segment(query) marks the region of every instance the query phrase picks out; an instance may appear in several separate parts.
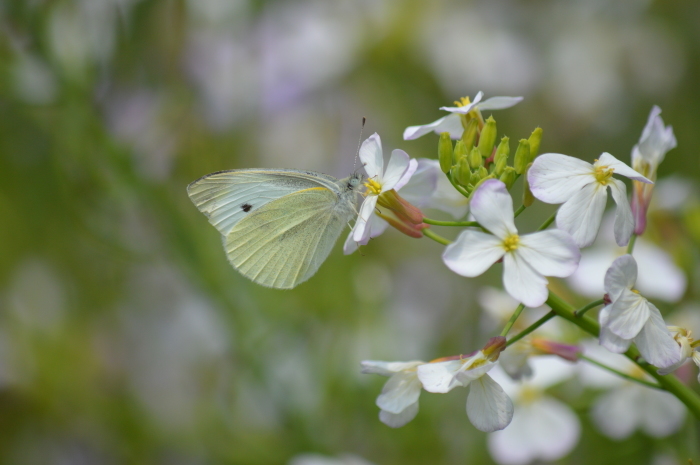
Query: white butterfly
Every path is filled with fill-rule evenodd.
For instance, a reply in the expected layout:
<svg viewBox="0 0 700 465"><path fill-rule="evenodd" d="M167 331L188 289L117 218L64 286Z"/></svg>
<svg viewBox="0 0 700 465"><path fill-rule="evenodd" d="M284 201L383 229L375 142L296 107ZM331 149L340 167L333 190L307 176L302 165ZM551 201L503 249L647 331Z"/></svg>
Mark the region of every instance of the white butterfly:
<svg viewBox="0 0 700 465"><path fill-rule="evenodd" d="M356 213L355 202L357 191L361 186L362 175L358 173L340 180L321 173L288 169L242 169L212 173L193 182L187 187L188 194L195 205L223 235L224 248L230 262L241 274L259 284L280 289L290 289L312 277L329 254L340 233Z"/></svg>

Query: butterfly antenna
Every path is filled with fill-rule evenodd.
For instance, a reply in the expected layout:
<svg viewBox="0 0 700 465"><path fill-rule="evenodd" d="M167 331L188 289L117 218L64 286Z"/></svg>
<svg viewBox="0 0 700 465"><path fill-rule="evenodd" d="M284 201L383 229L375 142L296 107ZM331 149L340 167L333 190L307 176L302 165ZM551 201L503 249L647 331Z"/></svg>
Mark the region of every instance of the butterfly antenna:
<svg viewBox="0 0 700 465"><path fill-rule="evenodd" d="M362 138L362 134L366 121L366 117L362 116L362 121L360 133L360 137L359 137L357 149L353 167L353 172L355 172L357 161L359 157L359 151L361 146Z"/></svg>

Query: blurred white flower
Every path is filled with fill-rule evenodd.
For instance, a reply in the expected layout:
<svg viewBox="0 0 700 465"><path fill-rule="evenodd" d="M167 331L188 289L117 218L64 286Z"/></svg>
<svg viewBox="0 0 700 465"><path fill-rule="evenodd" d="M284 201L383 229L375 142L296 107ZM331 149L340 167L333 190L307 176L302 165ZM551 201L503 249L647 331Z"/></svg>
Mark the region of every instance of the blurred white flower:
<svg viewBox="0 0 700 465"><path fill-rule="evenodd" d="M432 132L439 134L443 132L449 132L452 139L458 139L462 137L463 129L461 115L466 115L472 112L477 113L482 110L493 110L509 108L522 101L523 97L493 97L482 102L483 92L479 91L471 102L467 96L460 101L454 103L458 105L454 107L442 107L439 109L450 112L450 114L431 123L425 125L411 126L405 129L403 136L404 140L412 140Z"/></svg>
<svg viewBox="0 0 700 465"><path fill-rule="evenodd" d="M581 255L569 233L559 230L547 230L519 236L514 224L514 218L512 198L501 181L495 180L486 180L473 194L471 200L471 213L478 222L492 234L468 229L462 232L454 243L447 246L443 254L443 261L453 271L463 276L472 277L480 275L496 262L503 258L504 266L503 282L506 290L512 297L530 307L538 307L546 301L548 293L546 276L566 277L574 273Z"/></svg>
<svg viewBox="0 0 700 465"><path fill-rule="evenodd" d="M497 363L498 356L505 346L505 337L498 336L490 339L484 348L468 356L449 357L444 361L436 361L418 366L418 376L426 392L445 393L458 386L469 386L470 390L467 399L467 414L472 424L481 431L490 432L500 430L508 426L513 416L513 404L502 388L491 378L487 374Z"/></svg>
<svg viewBox="0 0 700 465"><path fill-rule="evenodd" d="M425 363L421 361L399 362L367 361L361 361L362 373L370 374L372 373L390 377L384 386L376 401L377 406L381 409L379 416L380 420L387 425L394 428L400 427L411 421L417 415L419 407L418 402L422 386L417 374L417 368Z"/></svg>
<svg viewBox="0 0 700 465"><path fill-rule="evenodd" d="M679 358L678 348L658 309L634 289L637 276L637 263L631 255L625 255L615 260L605 275L605 290L611 302L599 312L600 327L600 344L613 352L620 353L625 352L633 340L643 357L650 363L661 368L668 367L678 362Z"/></svg>
<svg viewBox="0 0 700 465"><path fill-rule="evenodd" d="M434 159L418 158L416 170L406 185L401 188L401 195L405 200L419 208L433 208L449 214L456 219L464 218L468 210L469 200L455 189L440 168L439 161Z"/></svg>
<svg viewBox="0 0 700 465"><path fill-rule="evenodd" d="M360 457L352 454L343 454L337 457L331 457L319 454L311 453L307 453L303 454L300 454L292 458L286 465L372 465L371 463Z"/></svg>
<svg viewBox="0 0 700 465"><path fill-rule="evenodd" d="M585 247L593 243L600 227L607 199L607 187L609 187L617 207L614 229L617 245L627 245L634 228L634 219L627 199L626 186L619 180L612 178L613 173L625 176L634 180L650 183L650 181L608 153L603 153L593 165L580 159L560 154L548 153L537 157L528 172L528 180L533 195L543 202L553 204L562 204L557 213L556 220L557 227L571 234L579 247Z"/></svg>
<svg viewBox="0 0 700 465"><path fill-rule="evenodd" d="M575 372L575 365L566 362L555 356L535 357L531 360L534 376L520 383L513 381L497 368L491 372L493 377L513 400L515 408L513 420L507 429L489 434L488 440L489 452L496 462L505 465L515 465L526 464L536 460L549 461L557 460L568 454L576 445L580 437L581 424L571 407L546 394L546 389L573 376Z"/></svg>
<svg viewBox="0 0 700 465"><path fill-rule="evenodd" d="M18 53L10 71L10 75L17 94L19 98L28 103L38 105L44 105L52 103L55 99L58 93L58 83L55 75L51 68L42 59L36 56L22 52Z"/></svg>

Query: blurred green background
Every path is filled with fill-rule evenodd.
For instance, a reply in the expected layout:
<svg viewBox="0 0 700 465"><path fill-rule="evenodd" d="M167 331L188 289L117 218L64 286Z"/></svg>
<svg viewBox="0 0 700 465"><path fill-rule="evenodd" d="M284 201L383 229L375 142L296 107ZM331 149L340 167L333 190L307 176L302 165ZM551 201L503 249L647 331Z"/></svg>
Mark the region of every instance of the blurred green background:
<svg viewBox="0 0 700 465"><path fill-rule="evenodd" d="M432 121L445 114L437 109L464 95L522 95L526 99L513 109L496 113L500 132L517 141L539 125L545 130L541 152L567 153L590 161L605 150L627 162L653 104L658 104L680 143L660 168L660 179L675 172L696 186L700 175L700 4L696 1L654 2L643 0L572 2L551 0L478 2L397 0L332 1L176 0L0 0L0 464L283 464L299 453L356 454L375 464L490 463L483 434L473 429L464 412L465 392L423 396L418 418L397 431L380 424L374 401L386 379L359 374L360 359L423 360L475 350L492 334L484 331L476 291L484 284L499 285L498 271L470 281L451 274L440 261L441 245L389 232L352 256L343 256L340 243L316 276L291 292L256 287L228 266L218 233L187 199L186 184L216 170L251 167L309 169L343 177L352 171L362 115L368 117L363 137L379 132L386 152L400 147L414 157L435 157L437 137L402 141L403 128ZM584 425L581 443L563 463L684 463L700 442L696 422L668 439L651 439L639 434L621 442L610 441L591 426L585 396L572 401ZM700 217L696 209L667 215L652 237L677 258L690 279L684 305L698 298L697 245ZM540 204L522 218L533 229L554 210Z"/></svg>

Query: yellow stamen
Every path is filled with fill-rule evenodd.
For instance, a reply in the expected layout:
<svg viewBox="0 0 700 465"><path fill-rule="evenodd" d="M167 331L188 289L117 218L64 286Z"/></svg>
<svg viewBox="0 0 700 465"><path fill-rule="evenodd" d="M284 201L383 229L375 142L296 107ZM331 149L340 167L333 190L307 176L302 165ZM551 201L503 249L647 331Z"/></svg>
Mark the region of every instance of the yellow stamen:
<svg viewBox="0 0 700 465"><path fill-rule="evenodd" d="M373 179L369 178L364 184L368 189L367 193L370 194L374 195L378 195L381 193L382 185L378 182Z"/></svg>
<svg viewBox="0 0 700 465"><path fill-rule="evenodd" d="M519 236L516 234L511 234L503 240L503 248L504 248L506 252L511 252L517 249L519 245L520 239L519 241Z"/></svg>
<svg viewBox="0 0 700 465"><path fill-rule="evenodd" d="M635 289L631 289L632 292L637 294L641 294L640 293L639 291Z"/></svg>
<svg viewBox="0 0 700 465"><path fill-rule="evenodd" d="M471 102L469 98L470 97L462 97L460 100L454 101L455 106L459 107L463 107L469 105Z"/></svg>
<svg viewBox="0 0 700 465"><path fill-rule="evenodd" d="M599 166L595 168L595 169L593 174L597 182L604 186L608 184L613 175L614 169L607 166Z"/></svg>

